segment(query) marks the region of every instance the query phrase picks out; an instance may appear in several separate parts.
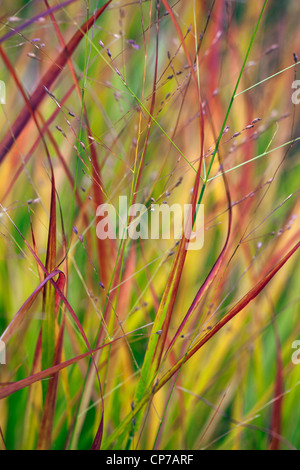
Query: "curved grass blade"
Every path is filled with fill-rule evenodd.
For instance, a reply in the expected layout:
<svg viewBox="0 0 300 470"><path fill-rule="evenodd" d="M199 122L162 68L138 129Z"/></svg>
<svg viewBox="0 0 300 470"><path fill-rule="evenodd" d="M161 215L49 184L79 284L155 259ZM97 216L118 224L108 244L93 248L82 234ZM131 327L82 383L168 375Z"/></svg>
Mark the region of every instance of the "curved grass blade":
<svg viewBox="0 0 300 470"><path fill-rule="evenodd" d="M62 272L58 270L55 270L45 277L45 278L33 292L18 311L13 318L1 336L1 340L7 343L15 333L18 328L24 320L27 313L30 308L33 304L37 297L39 293L50 279L54 279L57 275L64 276Z"/></svg>
<svg viewBox="0 0 300 470"><path fill-rule="evenodd" d="M164 291L163 295L155 320L149 340L147 349L141 370L140 379L138 383L134 402L138 404L146 392L150 390L156 375L162 356L168 332L174 306L187 253L187 249L186 245L190 237L189 228L182 237L175 260ZM188 52L183 35L170 7L167 2L162 0L174 23L187 58L195 86L196 87L200 110L199 128L200 146L201 150L198 169L197 169L191 201L192 209L191 219L195 221L197 195L200 182L203 157L204 143L204 122L202 104L197 80L191 59ZM142 417L140 413L137 419L137 428ZM156 333L160 331L160 336Z"/></svg>
<svg viewBox="0 0 300 470"><path fill-rule="evenodd" d="M123 336L119 337L96 348L66 361L60 363L51 367L46 370L43 370L21 380L6 385L0 389L0 400L5 398L16 392L21 390L35 383L47 378L68 367L84 359L89 357L100 350L111 345L117 341L123 339Z"/></svg>
<svg viewBox="0 0 300 470"><path fill-rule="evenodd" d="M147 390L136 405L134 410L130 413L108 438L103 443L103 448L109 448L115 442L117 438L121 437L126 431L130 427L133 417L137 415L145 406L151 398L153 394L157 393L181 368L184 364L220 330L229 322L253 300L257 297L273 278L276 274L297 251L300 247L300 242L298 242L264 278L260 281L215 325L215 326L188 351L186 355L179 360L169 371L164 374L151 390L152 391Z"/></svg>

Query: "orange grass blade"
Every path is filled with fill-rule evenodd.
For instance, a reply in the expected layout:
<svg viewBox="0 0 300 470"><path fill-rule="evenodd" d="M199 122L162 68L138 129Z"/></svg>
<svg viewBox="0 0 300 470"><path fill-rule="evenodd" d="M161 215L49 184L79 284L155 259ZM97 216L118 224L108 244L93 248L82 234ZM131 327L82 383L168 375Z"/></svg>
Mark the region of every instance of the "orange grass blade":
<svg viewBox="0 0 300 470"><path fill-rule="evenodd" d="M15 315L1 336L1 340L7 343L15 333L25 318L28 311L36 299L38 294L44 287L47 282L51 279L55 278L59 274L60 276L64 274L59 271L60 270L55 270L46 277L39 285L25 302Z"/></svg>
<svg viewBox="0 0 300 470"><path fill-rule="evenodd" d="M260 281L215 325L208 333L195 344L184 357L180 359L174 367L167 373L163 377L159 383L159 388L171 378L177 370L205 344L220 330L241 311L253 300L254 300L276 274L300 247L300 242L298 242L276 266Z"/></svg>
<svg viewBox="0 0 300 470"><path fill-rule="evenodd" d="M129 414L104 443L105 448L109 447L118 437L122 436L124 432L128 429L131 424L133 417L139 413L151 398L153 394L158 392L181 368L190 358L220 330L253 300L254 300L265 287L273 278L276 274L296 252L300 246L300 242L298 242L267 275L252 288L227 314L202 338L188 351L186 355L179 360L169 371L165 373L152 389L143 395L133 411Z"/></svg>
<svg viewBox="0 0 300 470"><path fill-rule="evenodd" d="M42 366L44 369L50 367L53 363L55 348L55 315L54 311L55 307L55 291L49 282L45 286L43 294L43 311L44 319L42 322ZM51 199L49 224L48 233L48 238L46 260L45 267L48 272L52 272L56 266L56 198L54 174L52 169ZM47 387L45 382L44 391L46 392Z"/></svg>
<svg viewBox="0 0 300 470"><path fill-rule="evenodd" d="M33 384L47 378L68 367L84 359L89 357L93 354L102 349L113 344L118 340L123 338L123 336L115 339L107 343L87 352L53 366L45 370L43 370L21 380L6 385L0 389L0 400L5 398L16 392Z"/></svg>

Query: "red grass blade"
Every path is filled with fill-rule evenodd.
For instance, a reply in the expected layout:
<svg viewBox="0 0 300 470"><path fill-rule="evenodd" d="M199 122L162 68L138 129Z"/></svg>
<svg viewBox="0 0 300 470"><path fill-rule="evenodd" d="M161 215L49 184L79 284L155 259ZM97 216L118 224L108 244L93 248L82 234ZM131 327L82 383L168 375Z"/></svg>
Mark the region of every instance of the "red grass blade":
<svg viewBox="0 0 300 470"><path fill-rule="evenodd" d="M92 450L100 450L102 440L103 432L103 416L102 414L100 425L98 429L93 443L91 451Z"/></svg>
<svg viewBox="0 0 300 470"><path fill-rule="evenodd" d="M157 385L156 390L160 389L177 371L191 357L220 330L241 311L253 300L254 300L265 287L272 279L275 275L293 255L300 248L300 242L298 242L271 271L248 292L214 327L190 349L188 353L178 361L176 365L172 367L172 369L164 375Z"/></svg>
<svg viewBox="0 0 300 470"><path fill-rule="evenodd" d="M166 301L172 285L172 290L170 295L170 299L165 316L162 328L162 332L157 341L153 363L154 365L154 369L157 369L160 363L165 345L174 306L187 253L186 246L186 242L190 239L186 235L182 237L179 247L177 255L169 277L160 308L164 309L164 304ZM188 52L183 35L171 8L166 0L162 0L165 7L170 15L171 18L178 33L182 46L186 55L193 79L197 92L197 96L199 103L200 113L199 126L200 148L200 154L199 165L195 179L191 201L192 207L192 217L193 219L196 212L196 204L200 181L203 156L204 152L204 118L201 98L195 73L192 61Z"/></svg>
<svg viewBox="0 0 300 470"><path fill-rule="evenodd" d="M66 64L68 59L73 53L86 33L94 23L101 15L111 2L113 0L109 0L106 4L99 9L96 13L89 18L74 35L47 71L29 100L31 111L31 113L26 105L24 106L11 128L4 137L0 145L0 163L2 162L6 155L13 145L15 141L24 129L30 119L32 112L34 112L43 100L47 94L44 87L50 89L52 85L63 69Z"/></svg>
<svg viewBox="0 0 300 470"><path fill-rule="evenodd" d="M63 8L78 0L66 0L68 1L59 4L45 11L26 21L21 25L16 28L13 28L11 31L0 38L0 44L6 40L13 36L40 19L41 18L43 18L56 11Z"/></svg>
<svg viewBox="0 0 300 470"><path fill-rule="evenodd" d="M45 287L46 283L58 275L64 275L59 270L55 270L46 277L33 292L30 296L25 302L15 315L1 336L1 340L7 343L14 334L23 321L29 309L32 305L37 297L38 293Z"/></svg>
<svg viewBox="0 0 300 470"><path fill-rule="evenodd" d="M51 367L46 370L43 370L16 382L11 383L8 385L3 386L0 390L0 400L5 398L16 392L33 384L47 378L68 367L84 359L89 357L98 351L104 348L112 345L119 340L123 339L125 336L121 336L116 338L110 342L108 342L94 349L58 364Z"/></svg>
<svg viewBox="0 0 300 470"><path fill-rule="evenodd" d="M24 158L24 162L19 166L11 180L10 184L1 198L3 204L11 191L18 178L21 174L24 168L24 164L27 164L35 151L36 150L42 136L47 132L50 125L55 119L58 115L61 110L57 107L50 117L44 124L40 131L40 134L35 141ZM74 87L72 86L60 102L61 105L65 104L65 103L73 91ZM67 176L72 185L73 183L72 176L65 164L64 168L67 173ZM53 137L51 133L52 138L51 142L53 143ZM60 157L60 154L57 155Z"/></svg>
<svg viewBox="0 0 300 470"><path fill-rule="evenodd" d="M94 367L96 372L96 375L99 386L101 397L101 404L103 405L102 389L99 375L97 365L94 358L90 344L83 328L74 311L68 301L59 287L51 278L50 282L61 299L70 314L78 329L87 347ZM49 274L43 264L37 256L34 251L15 224L13 223L12 219L8 216L8 217L22 238L25 244L35 259L42 269L47 276ZM102 413L104 411L102 405ZM0 396L1 399L1 393Z"/></svg>

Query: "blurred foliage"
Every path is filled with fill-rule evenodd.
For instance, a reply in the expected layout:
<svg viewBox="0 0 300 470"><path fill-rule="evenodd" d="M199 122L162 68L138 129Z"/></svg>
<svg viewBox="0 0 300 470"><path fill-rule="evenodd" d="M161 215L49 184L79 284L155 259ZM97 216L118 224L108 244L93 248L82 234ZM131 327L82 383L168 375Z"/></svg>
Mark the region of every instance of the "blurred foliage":
<svg viewBox="0 0 300 470"><path fill-rule="evenodd" d="M281 449L300 447L298 402L300 367L291 363L292 343L300 337L299 314L299 253L295 253L262 292L202 347L158 392L150 396L142 412L142 422L132 423L135 397L152 329L179 248L175 240L114 240L111 244L98 242L96 208L100 197L118 208L119 195L146 205L150 215L151 203L189 204L197 170L201 153L201 124L198 95L184 47L172 20L161 1L158 13L155 1L131 2L112 2L81 41L70 59L78 81L75 85L70 63L66 63L35 112L45 143L32 116L0 164L0 334L45 277L37 258L45 267L48 245L53 165L56 197L56 265L67 278L63 292L83 328L91 348L106 344L95 356L101 384L101 391L90 357L68 366L59 373L50 448L91 448L101 418L103 393L104 422L103 447L152 449L268 449L277 438ZM228 230L228 202L218 157L222 159L232 202L232 224L229 242L218 271L167 356L161 360L157 373L158 380L169 372L179 359L279 262L299 240L299 141L299 108L291 102L293 80L298 77L298 65L294 65L293 52L299 55L300 31L298 27L299 3L295 0L288 2L268 2L238 89L215 160L212 165L203 199L205 211L205 240L203 249L187 253L165 343L169 345L201 286L221 252ZM195 71L204 113L204 156L200 177L204 180L263 2L199 1L168 1L180 28ZM62 48L56 29L60 29L65 44L103 2L77 0L64 8L37 21L0 43L28 98L35 91ZM40 380L0 400L0 424L4 440L0 445L9 449L38 448L46 407ZM44 323L43 298L41 291L6 345L6 365L0 365L0 390L41 370L43 350L38 340ZM63 300L55 314L55 342L65 319L64 334L60 363L89 351L82 335ZM45 1L1 1L1 37L48 8ZM0 140L9 132L26 104L10 70L3 61L0 78L7 86L6 104L1 109ZM278 403L279 429L271 422ZM148 118L155 89L153 115L157 123ZM282 374L281 393L276 393L278 374ZM98 169L92 155L94 147Z"/></svg>

